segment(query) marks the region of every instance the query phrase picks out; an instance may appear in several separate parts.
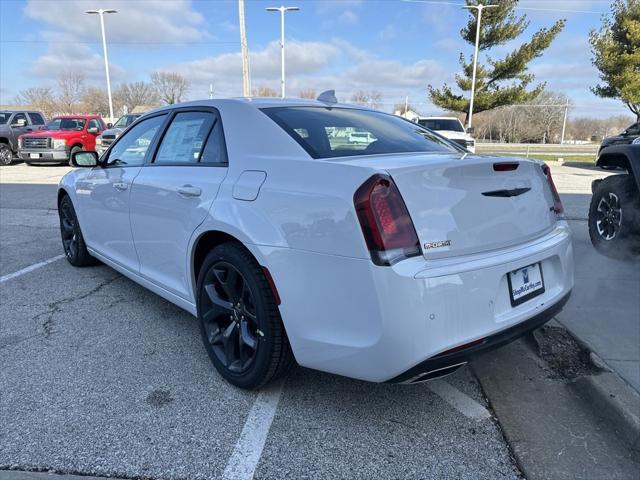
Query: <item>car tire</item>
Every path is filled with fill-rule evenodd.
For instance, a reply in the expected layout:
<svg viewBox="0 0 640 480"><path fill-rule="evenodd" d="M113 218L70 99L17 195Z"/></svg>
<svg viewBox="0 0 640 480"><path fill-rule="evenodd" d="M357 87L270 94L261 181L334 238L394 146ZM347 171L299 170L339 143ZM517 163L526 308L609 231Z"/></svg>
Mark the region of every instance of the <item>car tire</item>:
<svg viewBox="0 0 640 480"><path fill-rule="evenodd" d="M627 259L634 256L639 245L640 215L640 201L634 179L629 174L610 176L597 183L594 188L589 210L589 233L592 244L601 253L609 257L619 259Z"/></svg>
<svg viewBox="0 0 640 480"><path fill-rule="evenodd" d="M67 163L68 165L73 167L72 160L71 160L74 153L76 153L82 151L82 147L78 146L74 146L70 151L69 155L69 159ZM64 162L63 165L65 165Z"/></svg>
<svg viewBox="0 0 640 480"><path fill-rule="evenodd" d="M4 143L0 143L0 165L6 166L10 165L13 161L13 153L11 149L8 145Z"/></svg>
<svg viewBox="0 0 640 480"><path fill-rule="evenodd" d="M231 384L244 389L256 389L284 375L295 362L273 291L261 267L250 253L241 244L230 242L215 247L206 257L200 269L197 282L197 308L199 325L204 346L216 370Z"/></svg>
<svg viewBox="0 0 640 480"><path fill-rule="evenodd" d="M88 252L80 227L76 213L71 200L68 195L64 195L59 205L60 228L63 247L66 257L70 264L77 267L82 267L94 265L98 262Z"/></svg>

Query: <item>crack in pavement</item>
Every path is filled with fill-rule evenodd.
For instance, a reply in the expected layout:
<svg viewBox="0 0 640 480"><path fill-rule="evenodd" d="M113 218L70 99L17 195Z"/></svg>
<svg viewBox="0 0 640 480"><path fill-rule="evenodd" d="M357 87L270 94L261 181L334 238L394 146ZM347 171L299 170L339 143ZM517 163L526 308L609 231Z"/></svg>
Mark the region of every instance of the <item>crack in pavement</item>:
<svg viewBox="0 0 640 480"><path fill-rule="evenodd" d="M41 317L48 316L41 325L43 336L46 339L50 337L53 332L54 324L54 315L62 311L63 306L71 304L84 299L99 292L103 288L113 283L123 276L119 274L117 276L103 281L87 292L78 296L72 297L68 297L57 300L48 304L47 310L32 317L32 320L39 321Z"/></svg>

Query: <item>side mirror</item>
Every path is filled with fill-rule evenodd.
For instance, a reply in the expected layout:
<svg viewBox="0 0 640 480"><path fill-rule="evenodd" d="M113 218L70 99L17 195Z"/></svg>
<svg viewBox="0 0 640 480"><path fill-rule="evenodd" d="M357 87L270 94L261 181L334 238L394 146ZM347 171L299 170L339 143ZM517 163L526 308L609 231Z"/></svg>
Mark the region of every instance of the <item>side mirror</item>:
<svg viewBox="0 0 640 480"><path fill-rule="evenodd" d="M107 123L107 128L109 129L113 128L113 124L111 123Z"/></svg>
<svg viewBox="0 0 640 480"><path fill-rule="evenodd" d="M98 134L99 131L97 127L91 127L87 129L87 133L94 134Z"/></svg>
<svg viewBox="0 0 640 480"><path fill-rule="evenodd" d="M74 167L89 168L94 167L98 165L98 153L91 151L79 151L81 152L76 152L71 155L71 162Z"/></svg>
<svg viewBox="0 0 640 480"><path fill-rule="evenodd" d="M466 129L466 131L469 135L473 135L475 133L475 129L474 127L470 127Z"/></svg>
<svg viewBox="0 0 640 480"><path fill-rule="evenodd" d="M22 127L26 126L26 122L27 123L25 119L19 119L11 126L16 127Z"/></svg>
<svg viewBox="0 0 640 480"><path fill-rule="evenodd" d="M628 134L628 130L625 130L621 132L620 135L623 136L627 136Z"/></svg>

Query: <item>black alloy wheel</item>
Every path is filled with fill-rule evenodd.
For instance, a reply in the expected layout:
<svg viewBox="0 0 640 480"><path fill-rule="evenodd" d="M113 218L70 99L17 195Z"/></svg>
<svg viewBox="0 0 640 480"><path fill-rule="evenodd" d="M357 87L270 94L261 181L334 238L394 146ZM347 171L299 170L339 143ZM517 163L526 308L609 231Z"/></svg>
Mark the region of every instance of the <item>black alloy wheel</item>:
<svg viewBox="0 0 640 480"><path fill-rule="evenodd" d="M272 289L262 269L250 252L239 243L229 242L217 246L205 258L199 272L197 284L197 306L201 335L207 353L216 369L227 381L240 388L255 389L285 374L294 362L291 350Z"/></svg>
<svg viewBox="0 0 640 480"><path fill-rule="evenodd" d="M92 265L96 263L95 259L88 252L71 199L66 195L60 200L59 208L60 228L63 247L67 260L74 266L80 267Z"/></svg>
<svg viewBox="0 0 640 480"><path fill-rule="evenodd" d="M208 270L204 278L204 290L206 295L201 304L203 308L203 319L208 341L214 353L220 362L230 371L237 374L245 373L255 358L258 347L258 337L264 337L264 333L258 328L256 309L254 302L254 296L249 285L240 272L230 263L223 261L219 261Z"/></svg>
<svg viewBox="0 0 640 480"><path fill-rule="evenodd" d="M612 240L619 234L622 223L622 210L619 197L614 192L608 192L600 198L596 210L596 228L599 235L606 241Z"/></svg>

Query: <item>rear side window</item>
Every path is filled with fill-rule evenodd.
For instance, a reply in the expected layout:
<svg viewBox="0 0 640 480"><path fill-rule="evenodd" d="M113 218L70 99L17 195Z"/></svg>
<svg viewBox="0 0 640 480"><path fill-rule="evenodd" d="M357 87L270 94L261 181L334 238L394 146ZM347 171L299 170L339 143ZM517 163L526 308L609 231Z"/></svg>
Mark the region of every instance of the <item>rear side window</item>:
<svg viewBox="0 0 640 480"><path fill-rule="evenodd" d="M204 145L216 121L216 117L213 113L207 112L181 112L175 115L162 140L155 159L155 164L172 164L199 163L204 149Z"/></svg>
<svg viewBox="0 0 640 480"><path fill-rule="evenodd" d="M40 114L36 113L28 113L29 118L31 119L31 123L34 125L44 125L45 122L43 117Z"/></svg>
<svg viewBox="0 0 640 480"><path fill-rule="evenodd" d="M304 148L310 156L317 159L350 156L418 152L451 152L460 153L460 151L437 136L416 124L396 116L374 111L345 108L317 107L275 107L262 110Z"/></svg>

